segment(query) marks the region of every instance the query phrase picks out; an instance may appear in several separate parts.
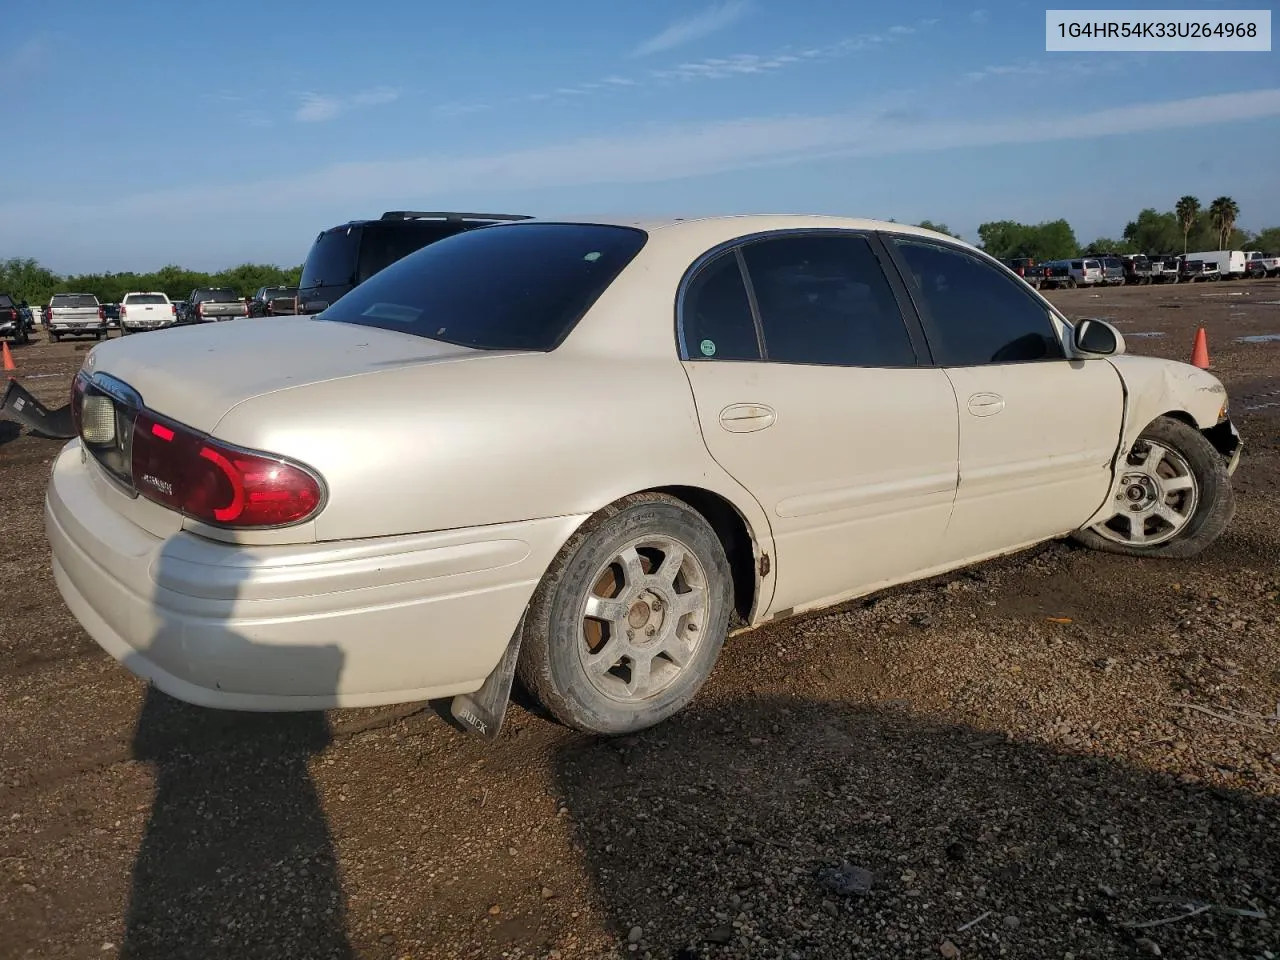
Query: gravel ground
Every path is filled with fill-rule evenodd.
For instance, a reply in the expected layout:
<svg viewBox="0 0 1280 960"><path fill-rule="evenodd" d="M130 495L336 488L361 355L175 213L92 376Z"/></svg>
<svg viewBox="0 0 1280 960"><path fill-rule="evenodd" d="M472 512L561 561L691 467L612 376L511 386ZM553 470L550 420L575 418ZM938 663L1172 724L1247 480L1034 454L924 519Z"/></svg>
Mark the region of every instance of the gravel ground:
<svg viewBox="0 0 1280 960"><path fill-rule="evenodd" d="M1051 293L1072 316L1105 316L1127 333L1130 351L1185 359L1200 323L1248 447L1235 483L1240 507L1228 535L1195 562L1131 561L1057 544L734 638L697 703L667 724L619 742L576 736L516 705L498 742L488 747L451 729L434 705L289 716L207 712L147 691L89 641L62 605L49 575L40 504L54 445L0 423L0 575L0 957L689 958L1074 957L1280 958L1280 374L1280 342L1236 343L1236 337L1280 332L1280 282L1270 281ZM57 405L88 344L39 342L13 351L26 385Z"/></svg>

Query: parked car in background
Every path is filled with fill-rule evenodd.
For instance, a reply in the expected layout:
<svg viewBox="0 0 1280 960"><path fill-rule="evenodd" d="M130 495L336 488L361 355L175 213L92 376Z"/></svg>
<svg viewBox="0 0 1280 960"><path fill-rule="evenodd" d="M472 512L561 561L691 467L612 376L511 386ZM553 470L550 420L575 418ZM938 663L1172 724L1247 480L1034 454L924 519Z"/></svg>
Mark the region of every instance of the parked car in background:
<svg viewBox="0 0 1280 960"><path fill-rule="evenodd" d="M519 222L465 232L416 251L354 289L319 316L245 325L231 338L204 325L97 345L75 381L70 409L79 432L52 464L45 515L57 587L88 633L112 656L171 696L213 708L291 711L453 698L453 715L496 735L513 674L548 712L568 726L608 736L651 727L685 707L711 672L727 634L1069 535L1094 548L1140 558L1192 558L1223 534L1235 510L1230 478L1242 451L1219 379L1182 362L1125 354L1123 335L1102 320L1072 321L988 255L945 235L896 223L808 216L734 216L648 222ZM643 443L625 428L643 410Z"/></svg>
<svg viewBox="0 0 1280 960"><path fill-rule="evenodd" d="M104 311L94 294L74 293L55 294L49 302L47 316L47 329L50 340L55 343L65 336L93 335L98 341L107 335L108 329Z"/></svg>
<svg viewBox="0 0 1280 960"><path fill-rule="evenodd" d="M1120 257L1124 273L1124 279L1127 284L1136 285L1146 285L1152 283L1153 273L1152 261L1146 256L1141 254L1130 254Z"/></svg>
<svg viewBox="0 0 1280 960"><path fill-rule="evenodd" d="M321 232L307 255L299 285L297 313L310 314L319 312L383 269L407 255L440 240L466 231L499 223L531 219L527 215L436 212L387 211L377 220L352 221Z"/></svg>
<svg viewBox="0 0 1280 960"><path fill-rule="evenodd" d="M1068 259L1046 263L1042 285L1048 287L1057 287L1074 288L1078 286L1090 286L1101 285L1104 281L1102 266L1099 260L1092 258Z"/></svg>
<svg viewBox="0 0 1280 960"><path fill-rule="evenodd" d="M1075 282L1071 275L1070 261L1050 261L1039 265L1040 281L1040 288L1045 289L1054 289L1074 287Z"/></svg>
<svg viewBox="0 0 1280 960"><path fill-rule="evenodd" d="M195 323L210 322L249 317L249 308L246 302L235 290L228 288L199 288L192 291L187 301L187 322Z"/></svg>
<svg viewBox="0 0 1280 960"><path fill-rule="evenodd" d="M1008 267L1035 288L1040 288L1040 272L1036 268L1036 261L1032 258L1014 258L1001 261Z"/></svg>
<svg viewBox="0 0 1280 960"><path fill-rule="evenodd" d="M1102 285L1123 285L1126 281L1126 275L1123 261L1117 256L1108 255L1100 258L1099 262L1102 272Z"/></svg>
<svg viewBox="0 0 1280 960"><path fill-rule="evenodd" d="M1182 260L1179 281L1216 281L1221 279L1217 263L1213 262L1187 258Z"/></svg>
<svg viewBox="0 0 1280 960"><path fill-rule="evenodd" d="M1246 255L1244 251L1236 250L1220 250L1218 251L1194 252L1186 254L1186 259L1196 261L1213 264L1221 278L1230 279L1238 279L1246 276Z"/></svg>
<svg viewBox="0 0 1280 960"><path fill-rule="evenodd" d="M134 292L125 295L120 304L120 310L122 334L158 329L174 325L177 321L176 307L164 292Z"/></svg>
<svg viewBox="0 0 1280 960"><path fill-rule="evenodd" d="M25 304L21 304L13 299L10 295L0 293L0 338L8 338L19 344L26 344L29 340L32 327L31 318L29 310L24 310Z"/></svg>
<svg viewBox="0 0 1280 960"><path fill-rule="evenodd" d="M1176 256L1158 254L1149 256L1151 283L1178 282L1179 262Z"/></svg>
<svg viewBox="0 0 1280 960"><path fill-rule="evenodd" d="M297 287L261 287L250 301L250 315L256 317L292 315L297 313Z"/></svg>
<svg viewBox="0 0 1280 960"><path fill-rule="evenodd" d="M1280 276L1280 256L1259 251L1245 251L1246 269L1254 275L1261 271L1262 275L1269 277Z"/></svg>
<svg viewBox="0 0 1280 960"><path fill-rule="evenodd" d="M103 316L108 329L115 329L120 327L120 305L117 303L102 303Z"/></svg>

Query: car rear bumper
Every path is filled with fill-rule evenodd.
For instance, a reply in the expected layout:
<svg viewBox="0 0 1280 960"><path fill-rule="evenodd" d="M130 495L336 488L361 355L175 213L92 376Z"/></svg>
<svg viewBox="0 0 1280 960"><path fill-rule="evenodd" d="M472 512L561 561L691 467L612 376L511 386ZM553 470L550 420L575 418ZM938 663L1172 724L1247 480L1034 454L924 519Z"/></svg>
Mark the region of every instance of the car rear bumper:
<svg viewBox="0 0 1280 960"><path fill-rule="evenodd" d="M79 442L72 440L55 459L44 511L56 583L68 607L96 642L131 671L176 698L203 706L239 710L290 711L417 701L475 691L498 662L546 566L583 517L565 517L407 536L293 546L252 546L218 543L182 531L163 539L131 522L102 499L96 465L82 461Z"/></svg>

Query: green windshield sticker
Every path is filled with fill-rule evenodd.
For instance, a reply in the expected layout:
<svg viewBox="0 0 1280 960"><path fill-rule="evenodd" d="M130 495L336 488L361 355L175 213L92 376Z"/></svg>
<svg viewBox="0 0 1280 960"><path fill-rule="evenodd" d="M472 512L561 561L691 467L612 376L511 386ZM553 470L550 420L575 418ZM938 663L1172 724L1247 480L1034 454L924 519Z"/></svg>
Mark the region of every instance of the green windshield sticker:
<svg viewBox="0 0 1280 960"><path fill-rule="evenodd" d="M700 342L700 349L703 355L709 357L714 355L716 351L716 346L713 340L705 339Z"/></svg>

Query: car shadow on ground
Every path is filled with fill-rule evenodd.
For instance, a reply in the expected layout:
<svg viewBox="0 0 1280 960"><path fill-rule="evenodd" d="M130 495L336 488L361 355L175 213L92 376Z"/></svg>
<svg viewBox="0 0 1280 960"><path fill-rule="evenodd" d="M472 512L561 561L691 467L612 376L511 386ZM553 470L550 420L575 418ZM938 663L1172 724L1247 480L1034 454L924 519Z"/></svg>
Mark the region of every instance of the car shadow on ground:
<svg viewBox="0 0 1280 960"><path fill-rule="evenodd" d="M20 425L13 421L5 419L0 419L0 444L8 443L17 439L21 434L21 429Z"/></svg>
<svg viewBox="0 0 1280 960"><path fill-rule="evenodd" d="M623 955L668 959L707 956L856 958L922 956L1112 957L1258 958L1279 945L1280 805L1274 798L1204 788L1103 758L1067 755L991 732L945 725L892 709L778 698L692 706L661 726L621 740L576 741L556 758L556 778L594 887L598 910L612 927ZM1147 927L1127 926L1178 916L1193 909L1194 917Z"/></svg>
<svg viewBox="0 0 1280 960"><path fill-rule="evenodd" d="M324 713L252 713L207 709L182 702L149 687L132 740L134 757L153 766L155 781L154 800L134 865L121 956L130 960L197 957L272 958L353 958L346 931L345 906L334 845L307 762L332 740ZM301 666L336 689L344 659L338 647L298 645L266 651L271 666L285 670ZM228 628L218 641L227 663L262 662L264 647ZM191 564L178 556L171 539L155 565L155 578L190 578ZM162 621L155 636L191 631L190 623ZM221 582L208 588L235 596L237 584ZM223 677L230 690L245 678Z"/></svg>

